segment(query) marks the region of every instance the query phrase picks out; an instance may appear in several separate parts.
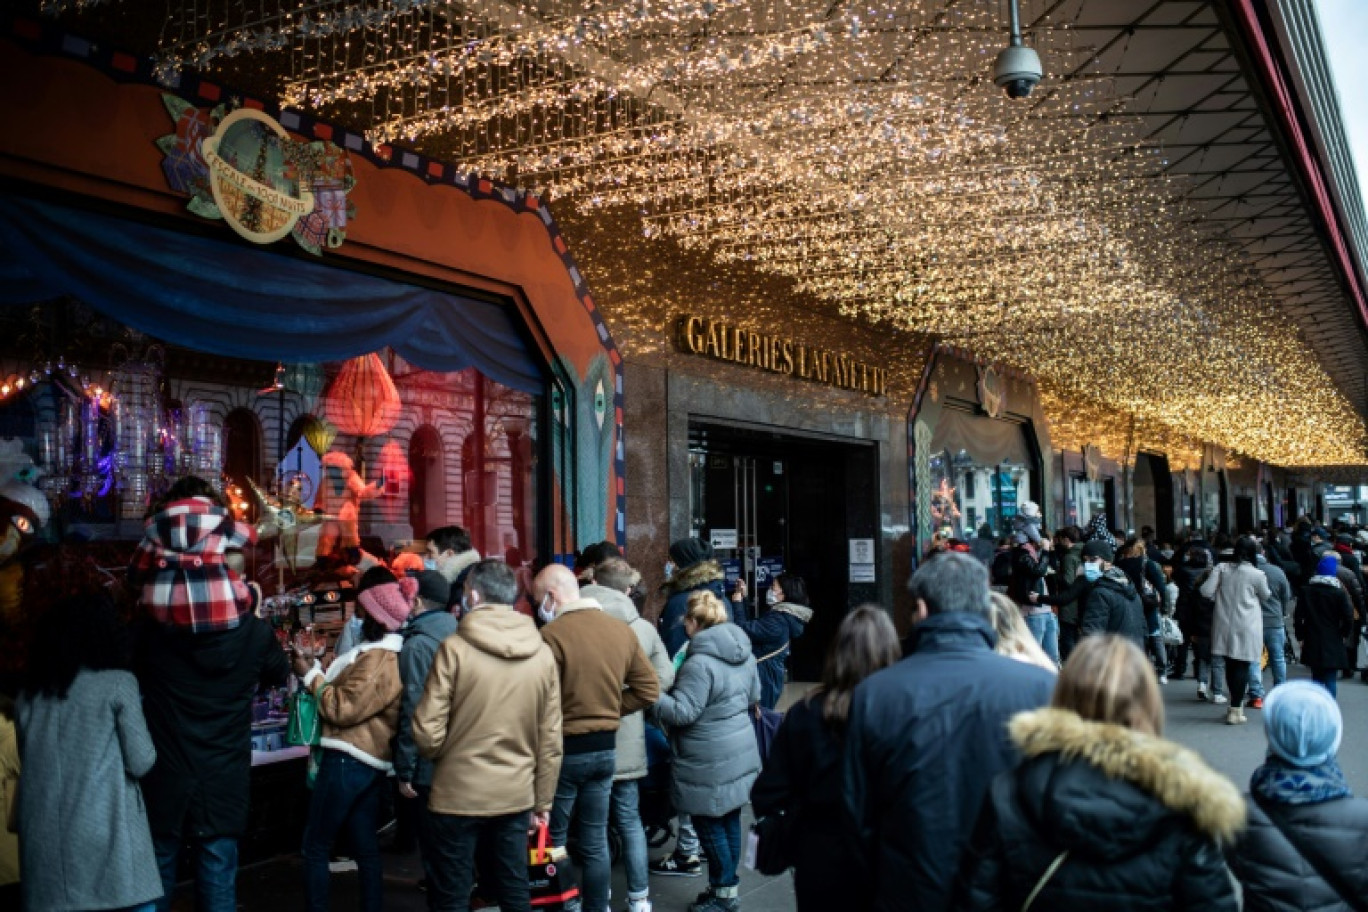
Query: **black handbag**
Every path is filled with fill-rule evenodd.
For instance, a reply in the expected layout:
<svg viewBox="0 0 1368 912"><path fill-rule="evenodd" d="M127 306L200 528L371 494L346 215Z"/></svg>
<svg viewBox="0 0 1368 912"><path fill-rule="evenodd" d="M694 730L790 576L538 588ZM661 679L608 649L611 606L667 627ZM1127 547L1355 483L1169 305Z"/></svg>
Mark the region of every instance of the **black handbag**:
<svg viewBox="0 0 1368 912"><path fill-rule="evenodd" d="M756 841L754 871L767 876L776 876L785 872L793 866L792 846L795 814L781 812L759 818L752 827L752 833Z"/></svg>

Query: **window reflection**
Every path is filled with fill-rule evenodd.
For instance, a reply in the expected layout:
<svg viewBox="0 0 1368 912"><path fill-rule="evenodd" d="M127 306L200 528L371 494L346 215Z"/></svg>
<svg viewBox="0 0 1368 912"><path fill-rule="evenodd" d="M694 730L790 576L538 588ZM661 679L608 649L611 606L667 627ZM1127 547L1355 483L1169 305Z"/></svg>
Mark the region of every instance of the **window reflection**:
<svg viewBox="0 0 1368 912"><path fill-rule="evenodd" d="M933 453L930 460L932 489L931 496L932 529L943 533L948 528L954 537L964 539L974 536L985 523L994 537L1008 534L1021 505L1030 499L1033 472L1028 465L1006 460L995 465L979 465L965 449L953 452L947 450Z"/></svg>

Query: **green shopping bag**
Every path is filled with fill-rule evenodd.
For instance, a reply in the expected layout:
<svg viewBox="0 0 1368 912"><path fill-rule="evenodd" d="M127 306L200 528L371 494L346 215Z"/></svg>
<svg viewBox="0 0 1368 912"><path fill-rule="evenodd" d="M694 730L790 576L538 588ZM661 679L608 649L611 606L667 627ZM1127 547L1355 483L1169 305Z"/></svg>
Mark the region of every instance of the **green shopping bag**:
<svg viewBox="0 0 1368 912"><path fill-rule="evenodd" d="M290 700L286 737L286 742L293 746L316 746L320 743L321 727L316 696L305 688L300 688Z"/></svg>

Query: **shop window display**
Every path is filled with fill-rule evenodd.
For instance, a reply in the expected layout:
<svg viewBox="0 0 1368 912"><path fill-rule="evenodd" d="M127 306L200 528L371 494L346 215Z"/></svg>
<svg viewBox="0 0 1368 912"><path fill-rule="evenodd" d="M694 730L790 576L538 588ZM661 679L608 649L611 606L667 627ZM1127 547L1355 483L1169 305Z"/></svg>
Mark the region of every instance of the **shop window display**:
<svg viewBox="0 0 1368 912"><path fill-rule="evenodd" d="M954 537L962 539L973 537L985 522L997 537L1010 532L1021 505L1031 499L1032 470L1026 465L1009 460L993 465L978 465L967 450L947 451L934 452L930 459L931 483L931 514L933 530L942 531L949 528Z"/></svg>
<svg viewBox="0 0 1368 912"><path fill-rule="evenodd" d="M473 368L449 372L425 371L387 348L338 361L310 362L305 351L294 365L206 354L144 336L72 300L0 311L0 375L10 390L0 401L0 424L53 510L43 535L50 541L87 541L102 551L100 566L116 566L120 545L131 553L148 507L180 476L199 474L227 495L239 517L258 525L262 538L246 559L245 574L261 583L267 595L345 586L362 554L389 558L440 525L462 525L479 552L523 566L537 555L538 396L504 387Z"/></svg>

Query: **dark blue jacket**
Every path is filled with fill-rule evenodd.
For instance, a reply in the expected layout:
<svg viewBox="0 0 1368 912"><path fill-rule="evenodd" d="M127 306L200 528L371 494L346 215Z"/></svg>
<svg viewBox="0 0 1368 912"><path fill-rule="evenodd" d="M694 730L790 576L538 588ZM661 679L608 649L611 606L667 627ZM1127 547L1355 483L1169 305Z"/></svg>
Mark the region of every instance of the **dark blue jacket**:
<svg viewBox="0 0 1368 912"><path fill-rule="evenodd" d="M430 610L410 618L401 630L404 640L398 663L403 688L399 722L393 745L393 762L395 777L401 782L430 787L432 778L432 762L419 755L412 734L412 716L423 695L430 670L442 642L457 631L457 620L450 612L442 610Z"/></svg>
<svg viewBox="0 0 1368 912"><path fill-rule="evenodd" d="M732 608L724 588L725 575L720 565L715 560L705 560L678 571L665 586L668 599L660 617L658 628L660 637L672 658L688 639L683 627L683 619L687 610L688 597L693 593L705 589L712 591L728 608L730 616Z"/></svg>
<svg viewBox="0 0 1368 912"><path fill-rule="evenodd" d="M806 606L782 602L773 606L760 618L753 620L741 620L736 623L750 638L758 666L761 683L761 705L768 709L775 709L785 685L787 660L790 653L789 644L802 634L812 615L812 609Z"/></svg>
<svg viewBox="0 0 1368 912"><path fill-rule="evenodd" d="M933 614L914 629L907 642L911 653L896 665L875 674L857 687L853 697L842 764L842 796L858 855L869 868L851 874L847 881L871 892L851 903L851 908L940 912L949 908L951 888L963 846L967 843L989 785L997 774L1014 766L1019 758L1008 736L1007 723L1016 713L1044 706L1051 697L1055 677L1047 671L992 652L996 638L986 617L964 613Z"/></svg>

